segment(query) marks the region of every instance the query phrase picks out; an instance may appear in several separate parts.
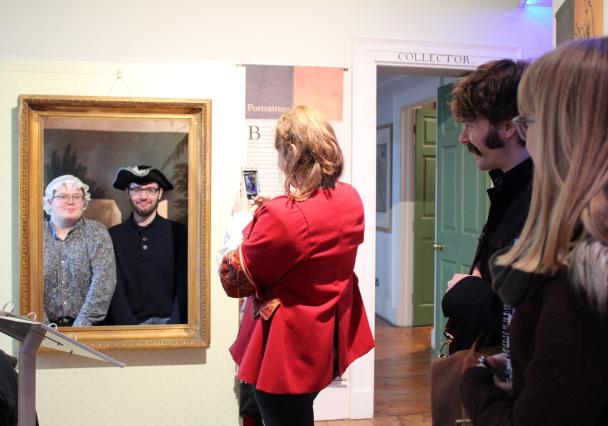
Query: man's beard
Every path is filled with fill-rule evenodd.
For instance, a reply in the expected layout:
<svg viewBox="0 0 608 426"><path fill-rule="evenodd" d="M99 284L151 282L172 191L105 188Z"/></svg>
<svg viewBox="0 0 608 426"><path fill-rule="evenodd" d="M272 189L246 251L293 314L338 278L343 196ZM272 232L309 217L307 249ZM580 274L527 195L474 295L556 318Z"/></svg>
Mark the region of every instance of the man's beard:
<svg viewBox="0 0 608 426"><path fill-rule="evenodd" d="M143 209L138 206L131 198L130 200L130 204L131 202L132 207L136 214L143 218L146 218L153 214L156 210L158 206L159 200L157 199L152 202L147 208Z"/></svg>
<svg viewBox="0 0 608 426"><path fill-rule="evenodd" d="M485 144L489 149L499 149L505 147L505 142L500 136L497 130L494 126L490 126L490 128L486 137Z"/></svg>
<svg viewBox="0 0 608 426"><path fill-rule="evenodd" d="M490 126L488 133L484 142L485 146L490 149L499 149L505 147L505 142L501 138L498 132L494 126ZM472 143L466 144L468 151L476 155L481 157L482 154Z"/></svg>

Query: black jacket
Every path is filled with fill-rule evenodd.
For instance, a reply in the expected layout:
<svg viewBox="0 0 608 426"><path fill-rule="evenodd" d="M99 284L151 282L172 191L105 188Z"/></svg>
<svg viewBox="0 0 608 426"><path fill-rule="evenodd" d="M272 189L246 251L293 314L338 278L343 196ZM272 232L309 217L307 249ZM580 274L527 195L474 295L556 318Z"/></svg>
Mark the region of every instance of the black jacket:
<svg viewBox="0 0 608 426"><path fill-rule="evenodd" d="M0 425L5 426L10 426L17 425L18 415L17 411L18 395L18 390L17 386L18 382L18 378L17 373L14 368L16 360L0 350Z"/></svg>
<svg viewBox="0 0 608 426"><path fill-rule="evenodd" d="M466 277L443 296L442 305L444 316L450 318L451 331L455 339L450 346L450 353L470 347L477 336L483 331L490 334L485 344L494 345L500 343L503 308L501 300L492 290L489 268L489 259L498 250L513 245L514 241L519 237L529 211L532 187L533 165L530 157L504 174L499 170L490 171L490 176L495 186L487 190L491 205L487 221L480 236L471 271L476 267L481 271L481 277Z"/></svg>

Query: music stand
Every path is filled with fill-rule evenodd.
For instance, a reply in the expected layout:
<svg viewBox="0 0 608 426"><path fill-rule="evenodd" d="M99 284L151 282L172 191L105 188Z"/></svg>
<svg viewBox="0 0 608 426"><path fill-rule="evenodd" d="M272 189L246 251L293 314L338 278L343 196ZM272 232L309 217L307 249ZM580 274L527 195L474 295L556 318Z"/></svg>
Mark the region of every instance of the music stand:
<svg viewBox="0 0 608 426"><path fill-rule="evenodd" d="M2 311L0 315L0 331L21 342L21 347L19 353L18 394L18 426L35 426L36 422L35 404L36 364L36 354L40 346L46 347L73 355L79 355L105 362L123 368L125 364L91 348L86 345L68 337L54 328L42 323L21 317Z"/></svg>

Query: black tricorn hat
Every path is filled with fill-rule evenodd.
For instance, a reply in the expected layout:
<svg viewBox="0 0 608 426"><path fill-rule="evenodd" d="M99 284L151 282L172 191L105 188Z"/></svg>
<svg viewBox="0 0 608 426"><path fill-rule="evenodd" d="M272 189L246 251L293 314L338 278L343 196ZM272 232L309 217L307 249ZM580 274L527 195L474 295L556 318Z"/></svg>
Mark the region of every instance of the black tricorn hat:
<svg viewBox="0 0 608 426"><path fill-rule="evenodd" d="M141 166L123 167L119 168L113 180L113 187L120 190L126 189L130 183L145 184L153 182L158 183L159 187L166 191L172 190L173 186L160 170L151 168L150 166L140 165Z"/></svg>

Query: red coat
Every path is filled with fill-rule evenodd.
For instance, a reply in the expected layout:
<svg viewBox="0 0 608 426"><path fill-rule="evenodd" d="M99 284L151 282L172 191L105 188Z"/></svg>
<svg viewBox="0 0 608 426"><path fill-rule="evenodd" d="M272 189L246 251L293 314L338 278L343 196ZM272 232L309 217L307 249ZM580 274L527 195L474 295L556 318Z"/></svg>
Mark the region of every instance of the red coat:
<svg viewBox="0 0 608 426"><path fill-rule="evenodd" d="M341 375L349 364L372 349L374 343L358 286L357 278L353 271L358 245L363 242L364 222L362 202L353 187L344 183L338 183L335 189L319 190L306 200L295 202L284 196L273 199L257 210L252 221L244 230L244 239L241 245L242 260L264 300L279 299L280 305L268 320L252 315L252 297L248 298L238 337L229 351L239 366L237 375L240 380L253 384L261 391L277 394L296 394L320 391L333 381L334 331L337 327L338 347L338 370Z"/></svg>

